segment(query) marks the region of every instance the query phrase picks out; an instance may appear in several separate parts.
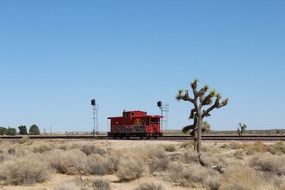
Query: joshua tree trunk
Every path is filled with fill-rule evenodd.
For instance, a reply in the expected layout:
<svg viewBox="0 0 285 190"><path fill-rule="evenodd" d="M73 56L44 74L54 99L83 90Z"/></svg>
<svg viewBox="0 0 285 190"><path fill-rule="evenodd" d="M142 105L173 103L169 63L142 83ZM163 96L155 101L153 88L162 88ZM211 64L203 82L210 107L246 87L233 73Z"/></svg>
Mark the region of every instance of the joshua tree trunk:
<svg viewBox="0 0 285 190"><path fill-rule="evenodd" d="M200 154L201 146L201 136L202 130L201 129L202 125L202 121L201 118L198 118L197 125L197 153Z"/></svg>

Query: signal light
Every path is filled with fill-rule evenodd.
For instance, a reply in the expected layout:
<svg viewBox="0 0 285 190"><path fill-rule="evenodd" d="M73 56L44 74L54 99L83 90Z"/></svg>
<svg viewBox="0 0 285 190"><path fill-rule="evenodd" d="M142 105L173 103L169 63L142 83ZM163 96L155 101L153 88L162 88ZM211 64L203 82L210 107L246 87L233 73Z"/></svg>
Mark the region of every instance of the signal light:
<svg viewBox="0 0 285 190"><path fill-rule="evenodd" d="M96 103L95 99L92 99L91 101L91 105L94 106L96 105Z"/></svg>

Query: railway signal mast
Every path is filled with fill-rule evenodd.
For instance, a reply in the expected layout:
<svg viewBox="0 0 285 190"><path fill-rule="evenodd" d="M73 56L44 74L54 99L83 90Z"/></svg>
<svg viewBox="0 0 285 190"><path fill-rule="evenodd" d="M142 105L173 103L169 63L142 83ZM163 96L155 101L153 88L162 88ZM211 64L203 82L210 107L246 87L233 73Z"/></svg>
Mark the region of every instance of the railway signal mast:
<svg viewBox="0 0 285 190"><path fill-rule="evenodd" d="M161 111L161 117L162 115L161 122L161 129L162 133L167 127L168 123L168 118L169 104L163 104L162 101L158 101L157 104L157 105Z"/></svg>
<svg viewBox="0 0 285 190"><path fill-rule="evenodd" d="M99 104L96 104L96 100L94 99L92 99L91 102L91 104L93 108L93 133L94 137L99 134L98 118L98 112Z"/></svg>

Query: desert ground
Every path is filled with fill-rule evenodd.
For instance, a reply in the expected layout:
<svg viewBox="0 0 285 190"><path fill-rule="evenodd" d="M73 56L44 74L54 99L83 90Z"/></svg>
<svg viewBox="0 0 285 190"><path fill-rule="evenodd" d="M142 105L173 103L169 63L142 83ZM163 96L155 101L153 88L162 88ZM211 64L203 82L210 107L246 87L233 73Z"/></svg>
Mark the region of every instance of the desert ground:
<svg viewBox="0 0 285 190"><path fill-rule="evenodd" d="M155 141L149 141L130 140L126 141L102 140L79 141L53 140L32 140L25 138L18 141L0 141L0 190L100 190L177 190L196 189L247 190L271 190L278 189L285 190L285 142L273 142L269 143L261 142L202 142L202 158L206 165L202 167L199 163L191 142Z"/></svg>

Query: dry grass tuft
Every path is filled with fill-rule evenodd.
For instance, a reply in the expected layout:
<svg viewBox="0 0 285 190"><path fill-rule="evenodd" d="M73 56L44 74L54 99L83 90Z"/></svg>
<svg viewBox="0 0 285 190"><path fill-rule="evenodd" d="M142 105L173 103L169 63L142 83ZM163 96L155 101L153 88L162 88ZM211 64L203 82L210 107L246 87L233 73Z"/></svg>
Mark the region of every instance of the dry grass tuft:
<svg viewBox="0 0 285 190"><path fill-rule="evenodd" d="M53 189L55 190L82 190L82 187L78 184L74 182L70 181L65 181L67 182L64 182L58 185Z"/></svg>
<svg viewBox="0 0 285 190"><path fill-rule="evenodd" d="M19 140L19 144L31 144L32 142L29 136L24 136L20 139Z"/></svg>
<svg viewBox="0 0 285 190"><path fill-rule="evenodd" d="M51 143L41 142L42 141L35 143L34 142L32 149L34 150L31 150L35 153L42 153L50 151L54 149L55 149L55 145Z"/></svg>
<svg viewBox="0 0 285 190"><path fill-rule="evenodd" d="M111 190L111 186L110 181L104 178L99 178L95 179L92 183L92 190Z"/></svg>
<svg viewBox="0 0 285 190"><path fill-rule="evenodd" d="M85 153L87 156L92 154L96 154L103 155L107 152L105 150L101 148L96 145L92 144L87 144L89 145L84 145L81 149L81 151Z"/></svg>
<svg viewBox="0 0 285 190"><path fill-rule="evenodd" d="M56 169L59 173L71 175L81 174L83 173L87 173L87 157L84 153L79 150L74 149L72 150L67 151L55 150L51 151L46 154L45 153L45 158L52 168Z"/></svg>
<svg viewBox="0 0 285 190"><path fill-rule="evenodd" d="M221 185L220 189L223 190L271 190L275 189L275 187L266 182L267 181L260 176L252 169L248 167L233 166L233 167L225 171L223 183Z"/></svg>
<svg viewBox="0 0 285 190"><path fill-rule="evenodd" d="M270 151L269 150L269 146L259 141L256 141L258 142L248 144L244 144L243 147L243 148L246 152L247 155L251 155L257 153L261 153Z"/></svg>
<svg viewBox="0 0 285 190"><path fill-rule="evenodd" d="M182 157L182 162L186 164L194 163L198 163L199 162L197 153L193 151L188 151L184 152L184 153Z"/></svg>
<svg viewBox="0 0 285 190"><path fill-rule="evenodd" d="M185 165L180 164L182 163L172 163L169 168L169 179L181 186L188 187L215 187L219 187L218 173L213 170L209 170L197 164Z"/></svg>
<svg viewBox="0 0 285 190"><path fill-rule="evenodd" d="M190 149L193 148L193 141L186 141L188 142L184 142L179 145L180 148Z"/></svg>
<svg viewBox="0 0 285 190"><path fill-rule="evenodd" d="M12 184L16 185L29 184L40 183L45 181L48 179L51 172L47 164L34 155L18 158L15 158L11 160L6 161L1 164L0 175L0 179L4 180L6 184Z"/></svg>
<svg viewBox="0 0 285 190"><path fill-rule="evenodd" d="M283 142L277 142L271 146L270 147L270 152L275 155L275 154L282 155L280 154L285 154L285 143Z"/></svg>
<svg viewBox="0 0 285 190"><path fill-rule="evenodd" d="M137 190L166 190L166 188L164 184L160 182L154 182L150 181L152 182L146 182L142 183L136 188L134 189Z"/></svg>
<svg viewBox="0 0 285 190"><path fill-rule="evenodd" d="M175 152L176 150L176 146L173 144L165 144L167 145L162 145L162 147L166 150L164 151L171 152Z"/></svg>
<svg viewBox="0 0 285 190"><path fill-rule="evenodd" d="M250 162L250 166L254 167L256 170L265 172L269 172L280 176L285 175L285 167L284 163L285 159L285 155L280 156L276 156L269 153L264 153L266 154L259 155L253 158Z"/></svg>
<svg viewBox="0 0 285 190"><path fill-rule="evenodd" d="M142 176L144 170L143 167L143 163L140 158L140 157L132 155L133 154L128 154L127 156L121 157L118 165L117 174L116 174L121 181L128 181L136 179Z"/></svg>
<svg viewBox="0 0 285 190"><path fill-rule="evenodd" d="M151 173L156 172L165 171L168 167L170 160L167 155L164 149L160 148L151 148L153 149L149 149L147 155L148 153L149 163L148 165Z"/></svg>
<svg viewBox="0 0 285 190"><path fill-rule="evenodd" d="M99 155L95 155L95 154L88 157L87 166L88 170L90 174L99 175L104 175L112 172L112 165L111 161L107 158Z"/></svg>

